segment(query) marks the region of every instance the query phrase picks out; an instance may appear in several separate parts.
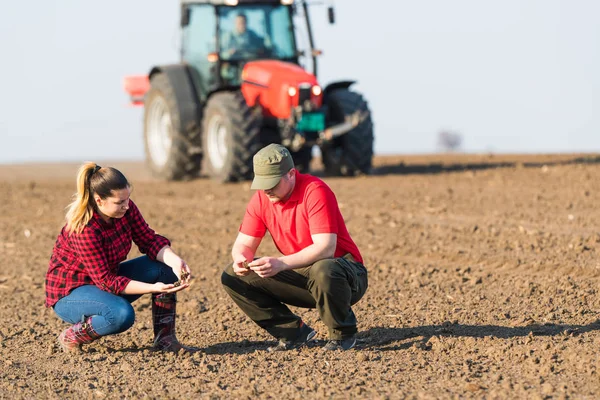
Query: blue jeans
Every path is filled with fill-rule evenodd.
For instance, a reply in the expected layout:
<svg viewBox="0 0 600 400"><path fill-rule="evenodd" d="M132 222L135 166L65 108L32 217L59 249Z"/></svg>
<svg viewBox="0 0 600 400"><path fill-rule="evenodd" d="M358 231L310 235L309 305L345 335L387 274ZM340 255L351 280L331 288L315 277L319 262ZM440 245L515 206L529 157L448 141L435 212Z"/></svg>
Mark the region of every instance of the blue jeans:
<svg viewBox="0 0 600 400"><path fill-rule="evenodd" d="M68 295L60 299L54 306L55 313L66 322L74 324L87 317L92 317L92 326L95 332L102 336L124 332L132 326L135 320L135 313L131 303L143 295L117 295L104 291L93 285L84 285L75 289ZM177 277L171 268L163 263L152 260L145 255L132 260L121 263L117 274L140 282L151 283L161 282L169 284L177 281Z"/></svg>

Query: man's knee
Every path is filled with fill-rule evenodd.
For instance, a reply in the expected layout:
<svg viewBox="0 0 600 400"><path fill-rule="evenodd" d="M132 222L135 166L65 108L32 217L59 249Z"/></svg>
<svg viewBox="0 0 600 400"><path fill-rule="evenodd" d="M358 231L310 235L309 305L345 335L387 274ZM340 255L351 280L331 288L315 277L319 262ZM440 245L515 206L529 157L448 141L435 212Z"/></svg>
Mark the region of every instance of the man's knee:
<svg viewBox="0 0 600 400"><path fill-rule="evenodd" d="M234 289L232 288L236 286L236 284L239 280L238 276L237 276L233 270L233 264L229 263L227 267L223 270L221 277L221 282L225 289Z"/></svg>
<svg viewBox="0 0 600 400"><path fill-rule="evenodd" d="M310 277L314 284L320 287L325 290L330 287L332 282L337 279L345 278L345 274L342 267L333 259L326 259L315 262L311 267L310 273Z"/></svg>
<svg viewBox="0 0 600 400"><path fill-rule="evenodd" d="M233 263L228 263L224 270L223 269L222 280L223 280L224 275L228 275L231 277L237 277L233 269Z"/></svg>

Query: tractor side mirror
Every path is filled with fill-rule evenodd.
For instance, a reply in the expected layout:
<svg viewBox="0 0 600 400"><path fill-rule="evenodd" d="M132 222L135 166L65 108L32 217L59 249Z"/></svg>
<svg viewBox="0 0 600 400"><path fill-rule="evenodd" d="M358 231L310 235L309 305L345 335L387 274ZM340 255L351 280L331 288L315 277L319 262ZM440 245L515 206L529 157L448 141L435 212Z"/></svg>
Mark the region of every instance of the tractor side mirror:
<svg viewBox="0 0 600 400"><path fill-rule="evenodd" d="M184 27L188 25L190 21L190 8L186 7L182 9L181 19L180 23L181 27Z"/></svg>
<svg viewBox="0 0 600 400"><path fill-rule="evenodd" d="M335 22L335 14L333 6L329 6L327 10L328 10L328 19L330 24L334 24Z"/></svg>

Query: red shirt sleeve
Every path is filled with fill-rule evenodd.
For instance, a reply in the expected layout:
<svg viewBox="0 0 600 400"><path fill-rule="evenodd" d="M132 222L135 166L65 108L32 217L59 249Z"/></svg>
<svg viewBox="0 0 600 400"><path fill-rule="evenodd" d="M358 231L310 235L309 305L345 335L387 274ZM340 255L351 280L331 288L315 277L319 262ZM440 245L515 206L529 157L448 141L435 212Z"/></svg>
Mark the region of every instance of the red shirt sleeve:
<svg viewBox="0 0 600 400"><path fill-rule="evenodd" d="M138 247L141 253L145 254L154 261L157 255L163 247L170 245L170 241L166 238L155 233L146 222L138 208L133 201L130 200L129 205L129 223L132 229L132 238L134 242Z"/></svg>
<svg viewBox="0 0 600 400"><path fill-rule="evenodd" d="M87 227L79 234L72 234L71 240L74 250L79 254L79 258L87 274L95 285L105 291L116 294L120 294L131 281L128 277L118 276L109 266L104 251L102 232L91 227Z"/></svg>
<svg viewBox="0 0 600 400"><path fill-rule="evenodd" d="M239 229L240 232L249 236L260 238L263 238L266 232L266 226L262 217L261 206L261 201L258 190L252 197L246 209L245 214Z"/></svg>
<svg viewBox="0 0 600 400"><path fill-rule="evenodd" d="M334 194L326 185L320 183L313 184L309 187L305 198L310 234L329 233L338 234L338 221L337 217L339 212L339 208Z"/></svg>

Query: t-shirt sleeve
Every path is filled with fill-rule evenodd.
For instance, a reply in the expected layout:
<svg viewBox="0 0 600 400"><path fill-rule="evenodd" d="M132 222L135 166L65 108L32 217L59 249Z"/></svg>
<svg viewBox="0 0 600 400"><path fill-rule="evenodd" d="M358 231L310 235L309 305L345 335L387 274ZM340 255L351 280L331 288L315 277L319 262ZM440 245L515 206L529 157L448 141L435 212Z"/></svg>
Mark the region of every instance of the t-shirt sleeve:
<svg viewBox="0 0 600 400"><path fill-rule="evenodd" d="M307 192L305 200L308 217L309 228L311 234L328 233L338 233L338 221L337 216L339 212L339 208L335 196L329 187L324 184L319 184L311 187Z"/></svg>
<svg viewBox="0 0 600 400"><path fill-rule="evenodd" d="M247 206L239 231L240 232L249 236L261 238L266 234L266 226L262 217L262 210L259 192L255 192Z"/></svg>

